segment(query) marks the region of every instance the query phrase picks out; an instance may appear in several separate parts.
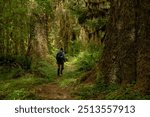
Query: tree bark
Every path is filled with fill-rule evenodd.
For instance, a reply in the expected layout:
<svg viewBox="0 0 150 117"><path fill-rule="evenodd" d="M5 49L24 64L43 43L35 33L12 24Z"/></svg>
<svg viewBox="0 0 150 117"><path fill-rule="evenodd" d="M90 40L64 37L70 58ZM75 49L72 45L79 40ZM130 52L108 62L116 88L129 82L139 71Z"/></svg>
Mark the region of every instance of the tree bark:
<svg viewBox="0 0 150 117"><path fill-rule="evenodd" d="M137 43L138 48L137 55L137 79L136 88L140 90L143 94L150 93L150 14L150 1L148 0L138 0L139 2L138 19L136 19L140 21L138 23L137 38L138 42Z"/></svg>
<svg viewBox="0 0 150 117"><path fill-rule="evenodd" d="M33 14L31 17L30 24L31 22L30 29L30 37L28 45L28 48L27 55L32 56L34 58L45 58L47 57L49 52L48 51L48 47L47 43L48 45L47 38L48 38L47 35L47 27L45 25L45 15L41 16L43 15Z"/></svg>
<svg viewBox="0 0 150 117"><path fill-rule="evenodd" d="M136 82L139 89L140 88L144 93L144 91L148 91L150 87L150 50L150 27L149 23L150 19L149 12L150 12L150 8L148 7L150 3L148 0L140 1L142 0L112 0L111 3L110 16L109 23L107 27L107 31L104 44L105 44L103 55L101 63L101 69L105 83L109 84L112 83L119 83L123 84Z"/></svg>

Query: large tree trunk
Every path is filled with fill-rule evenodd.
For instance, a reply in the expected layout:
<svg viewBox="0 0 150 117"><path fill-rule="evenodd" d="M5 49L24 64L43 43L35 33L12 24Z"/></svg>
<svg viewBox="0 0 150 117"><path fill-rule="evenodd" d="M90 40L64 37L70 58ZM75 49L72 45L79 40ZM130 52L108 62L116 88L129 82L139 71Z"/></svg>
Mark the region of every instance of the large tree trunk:
<svg viewBox="0 0 150 117"><path fill-rule="evenodd" d="M30 37L28 45L28 48L27 55L32 56L34 58L46 58L48 55L49 54L48 50L48 46L47 37L48 39L47 35L48 37L47 31L47 27L45 26L45 22L43 22L47 19L45 19L45 15L42 16L38 15L33 15L32 17L31 15L31 19L30 23L33 25L30 25Z"/></svg>
<svg viewBox="0 0 150 117"><path fill-rule="evenodd" d="M111 6L109 23L107 28L107 32L105 40L105 46L103 55L102 60L101 68L104 78L105 83L109 84L110 83L131 83L137 81L137 84L141 84L139 86L140 89L145 89L142 91L148 91L150 86L150 39L149 35L150 33L150 29L149 24L150 18L148 13L150 12L149 8L150 4L149 0L133 0L112 0L111 2Z"/></svg>
<svg viewBox="0 0 150 117"><path fill-rule="evenodd" d="M138 89L142 91L144 93L150 93L150 14L150 1L148 0L138 0L139 2L139 6L136 6L139 8L138 13L138 19L135 21L139 20L139 22L137 22L138 27L137 28L137 40L138 38L137 45L138 43L137 52L137 81L136 85Z"/></svg>

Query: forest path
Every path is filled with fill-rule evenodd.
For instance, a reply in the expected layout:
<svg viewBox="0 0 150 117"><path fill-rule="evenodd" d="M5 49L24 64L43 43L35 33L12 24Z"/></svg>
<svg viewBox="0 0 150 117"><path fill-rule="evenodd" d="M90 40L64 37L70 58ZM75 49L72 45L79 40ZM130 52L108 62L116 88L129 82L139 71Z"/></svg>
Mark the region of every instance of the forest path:
<svg viewBox="0 0 150 117"><path fill-rule="evenodd" d="M41 98L43 99L54 100L64 100L73 99L73 97L71 95L71 90L70 92L69 88L64 88L60 87L58 83L57 82L53 82L53 83L44 84L40 86L36 87L35 91L36 89L36 95Z"/></svg>
<svg viewBox="0 0 150 117"><path fill-rule="evenodd" d="M61 76L57 76L55 77L53 82L40 85L36 87L35 86L35 90L36 96L40 98L40 99L57 100L70 100L75 98L72 95L72 89L70 84L72 84L70 83L74 81L77 79L71 78L72 73L71 75L71 73L75 72L76 68L75 64L74 64L70 62L68 62L66 66L65 64L64 74ZM57 71L57 68L56 69Z"/></svg>

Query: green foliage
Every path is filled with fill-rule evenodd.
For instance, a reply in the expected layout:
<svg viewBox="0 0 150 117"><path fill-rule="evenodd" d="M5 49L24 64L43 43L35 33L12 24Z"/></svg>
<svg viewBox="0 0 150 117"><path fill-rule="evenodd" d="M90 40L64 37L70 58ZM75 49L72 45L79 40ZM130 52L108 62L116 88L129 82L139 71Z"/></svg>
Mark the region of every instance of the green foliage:
<svg viewBox="0 0 150 117"><path fill-rule="evenodd" d="M2 49L1 54L8 55L19 55L24 54L26 49L26 45L27 41L29 28L28 27L29 21L28 14L28 10L27 6L28 2L27 0L20 0L22 1L16 0L12 0L14 1L5 1L1 2L1 9L0 13L1 13L0 19L2 23L0 23L1 27L1 31L0 34L2 41L1 39L1 43Z"/></svg>
<svg viewBox="0 0 150 117"><path fill-rule="evenodd" d="M85 100L92 99L97 99L114 100L145 100L150 99L150 95L149 94L145 95L143 95L138 91L134 91L133 86L134 85L120 86L122 85L113 84L107 87L104 83L101 82L101 83L90 85L80 85L80 86L74 94L77 98L78 99L87 99Z"/></svg>
<svg viewBox="0 0 150 117"><path fill-rule="evenodd" d="M114 85L113 84L109 86L107 92L106 97L105 95L105 99L114 100L136 100L134 99L138 100L145 99L150 99L150 95L145 95L143 96L139 91L135 91L134 89L134 85L133 84L129 84L124 86Z"/></svg>
<svg viewBox="0 0 150 117"><path fill-rule="evenodd" d="M15 77L15 78L18 77L18 74L19 76L24 74L24 70L23 70L20 68L13 68L13 69L9 66L0 66L0 80L6 80L11 79Z"/></svg>
<svg viewBox="0 0 150 117"><path fill-rule="evenodd" d="M80 12L80 13L78 17L78 20L79 24L82 24L86 22L87 15L86 17L87 11L85 10L81 11Z"/></svg>
<svg viewBox="0 0 150 117"><path fill-rule="evenodd" d="M45 83L49 81L46 79L41 78L37 77L35 79L34 75L30 74L26 74L26 75L14 80L15 79L10 78L6 80L1 80L2 78L0 77L0 99L13 99L11 100L15 99L13 100L22 99L37 99L39 98L35 96L35 92L32 90L32 86L33 87L40 84L45 82Z"/></svg>
<svg viewBox="0 0 150 117"><path fill-rule="evenodd" d="M50 19L49 17L51 17L52 19L53 13L53 0L37 0L33 1L29 0L12 0L8 1L1 1L0 6L1 9L0 14L1 14L0 19L0 28L1 26L0 35L0 47L3 49L0 49L0 53L6 55L25 55L27 52L29 46L30 40L31 39L30 36L33 31L31 30L31 26L34 25L32 21L34 18L31 19L31 16L35 16L33 15L40 16L44 16L49 18L46 19Z"/></svg>
<svg viewBox="0 0 150 117"><path fill-rule="evenodd" d="M69 2L67 4L68 9L70 9L73 14L78 16L79 15L81 14L85 7L84 6L84 1L83 0L77 1L79 0L69 0Z"/></svg>
<svg viewBox="0 0 150 117"><path fill-rule="evenodd" d="M36 76L38 77L42 77L47 79L52 80L52 76L53 78L55 74L56 76L56 72L55 70L56 68L49 63L50 62L40 60L40 61L33 62L32 66L31 63L31 61L28 57L28 59L21 56L22 57L14 58L10 58L4 61L0 66L0 78L5 79L10 79L15 78L15 79L23 76L24 75L28 73L32 73Z"/></svg>
<svg viewBox="0 0 150 117"><path fill-rule="evenodd" d="M32 63L31 59L32 60L30 57L26 56L13 56L11 55L3 56L4 55L0 56L0 65L2 65L6 67L7 66L9 68L21 68L25 70L30 70L31 66L31 61Z"/></svg>
<svg viewBox="0 0 150 117"><path fill-rule="evenodd" d="M85 4L83 0L78 1L76 0L71 0L67 3L69 4L67 5L71 12L71 14L75 16L78 20L79 24L81 24L85 23L87 15L88 10L86 9L88 8L84 7L84 3Z"/></svg>
<svg viewBox="0 0 150 117"><path fill-rule="evenodd" d="M70 71L71 70L67 71L64 71L68 73L64 74L59 82L59 85L62 87L71 87L76 83L77 79L77 78L81 76L82 72L76 70ZM69 67L70 69L72 68L70 67Z"/></svg>
<svg viewBox="0 0 150 117"><path fill-rule="evenodd" d="M150 95L149 94L143 95L139 92L141 91L135 90L135 85L134 83L132 84L121 85L113 83L108 85L106 85L106 84L103 80L98 78L95 84L90 84L92 85L86 84L80 84L74 94L78 99L97 99L114 100L145 100L150 99ZM100 77L102 77L101 75Z"/></svg>
<svg viewBox="0 0 150 117"><path fill-rule="evenodd" d="M93 58L92 54L87 52L83 52L83 54L82 52L78 58L78 63L80 67L79 66L79 70L88 71L92 69L93 66L94 68L95 62L95 58Z"/></svg>
<svg viewBox="0 0 150 117"><path fill-rule="evenodd" d="M100 60L103 49L103 46L98 47L100 46L98 45L97 45L93 43L94 44L91 43L90 45L89 43L88 50L80 53L77 59L77 63L79 67L79 70L88 71L92 69L96 64L99 60Z"/></svg>
<svg viewBox="0 0 150 117"><path fill-rule="evenodd" d="M49 80L50 81L54 80L52 79L55 78L57 72L56 71L56 67L51 64L47 61L43 60L40 60L36 61L34 64L33 62L32 70L35 75L35 76L45 78Z"/></svg>
<svg viewBox="0 0 150 117"><path fill-rule="evenodd" d="M80 52L82 49L83 45L81 41L75 40L74 41L70 41L70 45L69 43L70 47L69 54L72 56L77 56Z"/></svg>
<svg viewBox="0 0 150 117"><path fill-rule="evenodd" d="M53 0L36 0L37 4L37 6L35 10L34 8L34 12L38 14L42 14L45 13L50 16L52 17L53 15Z"/></svg>
<svg viewBox="0 0 150 117"><path fill-rule="evenodd" d="M52 66L49 62L43 60L39 60L32 64L31 68L28 72L24 71L21 67L13 67L13 69L9 66L0 66L0 99L16 99L38 99L40 98L36 96L36 91L35 93L32 87L34 87L43 83L47 83L51 81L55 78L56 74L56 67ZM20 58L19 59L20 61L24 61Z"/></svg>
<svg viewBox="0 0 150 117"><path fill-rule="evenodd" d="M90 84L85 85L84 83L84 85L80 85L76 92L75 93L76 96L80 99L97 99L97 97L100 93L102 98L102 95L106 93L107 89L107 88L106 84L102 81L100 81L95 84L92 84L88 85Z"/></svg>
<svg viewBox="0 0 150 117"><path fill-rule="evenodd" d="M107 22L107 18L103 18L99 17L99 18L92 19L92 20L89 19L84 23L91 28L98 30L104 26L105 26Z"/></svg>
<svg viewBox="0 0 150 117"><path fill-rule="evenodd" d="M94 99L96 95L94 94L96 94L94 88L93 89L94 85L80 85L80 86L77 91L76 90L74 94L77 98L78 99L86 100L89 99Z"/></svg>
<svg viewBox="0 0 150 117"><path fill-rule="evenodd" d="M23 88L21 89L15 90L11 92L8 96L9 98L14 100L17 99L21 100L27 98L24 96L28 95L28 92L24 89Z"/></svg>
<svg viewBox="0 0 150 117"><path fill-rule="evenodd" d="M96 95L98 96L102 94L103 94L102 100L103 99L110 100L133 100L138 99L136 100L146 99L150 99L150 96L148 95L143 96L139 91L135 91L134 88L134 84L128 84L123 86L118 84L111 84L108 86L104 85L106 84L104 83L101 81L100 81L101 83L98 82L95 87L95 91L96 90L99 92Z"/></svg>

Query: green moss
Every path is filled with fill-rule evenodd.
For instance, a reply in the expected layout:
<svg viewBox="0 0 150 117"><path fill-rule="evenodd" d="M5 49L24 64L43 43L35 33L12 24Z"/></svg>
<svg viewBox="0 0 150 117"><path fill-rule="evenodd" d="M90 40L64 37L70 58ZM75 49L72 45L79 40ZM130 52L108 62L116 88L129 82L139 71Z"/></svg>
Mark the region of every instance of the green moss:
<svg viewBox="0 0 150 117"><path fill-rule="evenodd" d="M40 84L48 82L48 80L46 79L34 77L34 75L30 74L26 74L26 75L17 79L16 79L0 80L0 98L3 99L35 99L34 95L32 94L34 94L32 90L32 86L33 87Z"/></svg>
<svg viewBox="0 0 150 117"><path fill-rule="evenodd" d="M93 99L96 95L95 94L94 87L93 89L94 85L80 85L76 91L74 92L74 96L75 95L77 99L87 100L88 99Z"/></svg>
<svg viewBox="0 0 150 117"><path fill-rule="evenodd" d="M20 68L12 68L8 66L9 69L8 70L6 66L1 66L0 69L1 69L0 74L0 99L35 99L39 99L39 98L35 96L34 87L41 84L50 82L51 81L55 78L56 74L56 67L55 67L48 62L46 61L39 60L34 63L29 71L26 71Z"/></svg>

